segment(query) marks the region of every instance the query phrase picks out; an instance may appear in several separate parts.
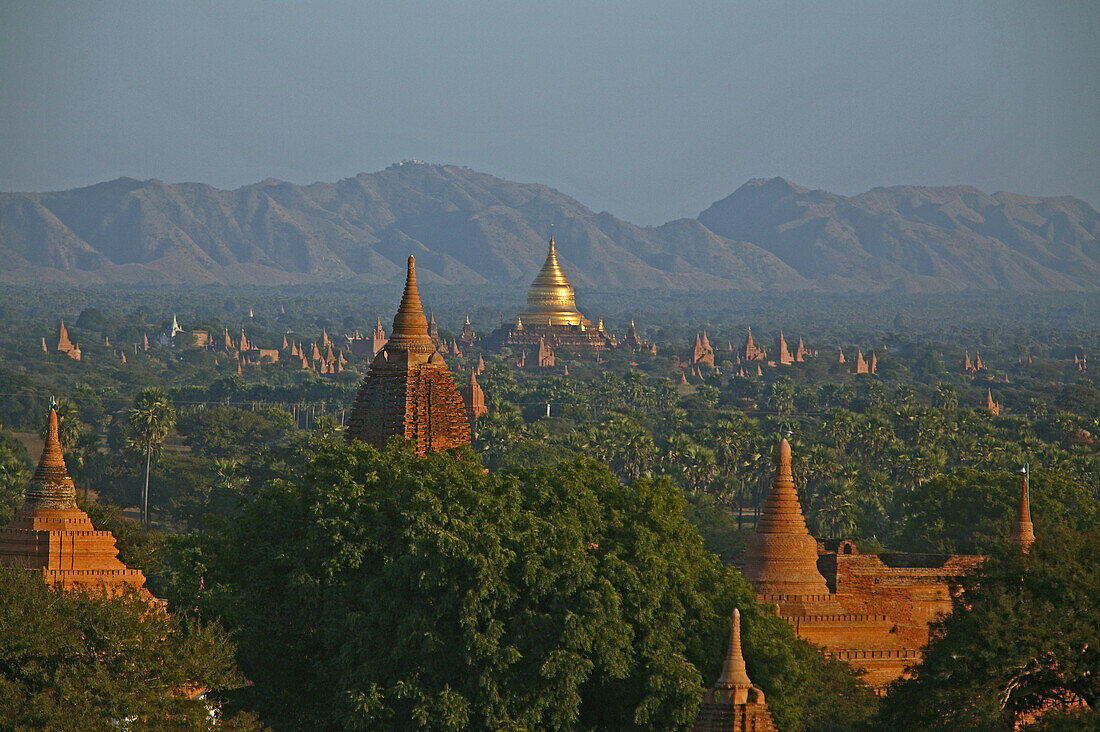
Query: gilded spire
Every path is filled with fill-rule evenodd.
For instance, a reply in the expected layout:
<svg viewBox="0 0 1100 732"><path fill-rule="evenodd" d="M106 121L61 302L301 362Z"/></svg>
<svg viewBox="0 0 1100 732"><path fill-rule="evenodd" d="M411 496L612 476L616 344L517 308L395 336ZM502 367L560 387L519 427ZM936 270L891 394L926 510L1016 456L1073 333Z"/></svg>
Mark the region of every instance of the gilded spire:
<svg viewBox="0 0 1100 732"><path fill-rule="evenodd" d="M428 322L422 308L417 285L414 256L409 256L407 266L407 277L403 296L393 322L393 329L386 346L386 351L404 350L416 352L433 352L435 347L429 335Z"/></svg>
<svg viewBox="0 0 1100 732"><path fill-rule="evenodd" d="M556 252L556 244L552 234L550 240L546 260L529 289L527 301L527 309L522 314L532 323L547 322L551 325L565 325L576 326L584 322L584 317L576 308L574 290L560 267Z"/></svg>
<svg viewBox="0 0 1100 732"><path fill-rule="evenodd" d="M752 687L747 671L741 648L740 617L739 608L734 608L732 617L729 646L727 656L724 662L722 672L715 685L719 688L732 689L738 687Z"/></svg>
<svg viewBox="0 0 1100 732"><path fill-rule="evenodd" d="M1035 540L1034 530L1030 514L1029 481L1029 471L1025 468L1022 480L1020 500L1017 519L1013 527L1010 540L1024 553L1028 553Z"/></svg>
<svg viewBox="0 0 1100 732"><path fill-rule="evenodd" d="M26 503L38 508L55 509L77 509L75 485L67 471L59 438L59 422L55 404L51 403L48 417L46 438L38 464L26 491L25 497Z"/></svg>

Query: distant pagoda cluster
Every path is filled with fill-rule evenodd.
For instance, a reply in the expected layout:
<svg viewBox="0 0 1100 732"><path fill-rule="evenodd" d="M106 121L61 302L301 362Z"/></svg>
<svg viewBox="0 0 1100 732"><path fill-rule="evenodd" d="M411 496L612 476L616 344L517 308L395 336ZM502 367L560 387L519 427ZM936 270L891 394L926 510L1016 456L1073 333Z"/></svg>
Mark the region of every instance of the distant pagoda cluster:
<svg viewBox="0 0 1100 732"><path fill-rule="evenodd" d="M150 351L152 344L174 349L198 349L217 354L215 365L225 362L235 364L238 373L243 373L244 368L283 362L314 371L321 375L339 374L348 367L355 348L364 340L359 333L339 339L330 338L326 328L317 340L299 340L283 335L281 347L266 347L255 342L242 327L236 336L226 327L221 338L212 338L209 331L198 329L186 330L180 326L177 316L173 313L171 326L151 341L148 333L144 333L141 342L132 345L132 355ZM51 348L44 337L41 343L42 351L65 354L76 360L83 360L84 353L70 337L67 326L61 321L55 347ZM110 352L123 365L128 363L127 348ZM384 344L386 335L379 324L373 339ZM110 336L104 336L104 345L111 347Z"/></svg>
<svg viewBox="0 0 1100 732"><path fill-rule="evenodd" d="M58 335L53 352L67 355L71 358L78 361L82 360L82 352L77 343L73 342L70 338L69 333L63 319L60 323ZM41 343L42 351L47 353L51 352L44 337Z"/></svg>
<svg viewBox="0 0 1100 732"><path fill-rule="evenodd" d="M735 349L731 340L716 349L707 331L695 335L694 343L680 356L681 384L687 384L691 380L700 381L710 374L722 374L724 367L730 375L743 377L762 376L764 367L788 366L805 361L814 355L807 347L801 337L792 350L781 329L774 346L770 349L758 344L750 327L741 346Z"/></svg>

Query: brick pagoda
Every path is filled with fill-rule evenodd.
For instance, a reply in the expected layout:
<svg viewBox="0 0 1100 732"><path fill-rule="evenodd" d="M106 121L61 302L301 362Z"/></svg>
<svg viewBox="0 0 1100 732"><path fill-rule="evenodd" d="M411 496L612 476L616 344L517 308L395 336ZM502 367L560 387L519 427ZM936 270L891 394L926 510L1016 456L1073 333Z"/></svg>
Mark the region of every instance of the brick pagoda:
<svg viewBox="0 0 1100 732"><path fill-rule="evenodd" d="M414 257L408 259L407 279L403 296L394 320L392 332L384 347L374 358L357 394L351 413L346 433L347 440L357 439L379 448L395 435L414 440L416 453L423 456L428 450L439 450L471 442L466 408L443 356L432 340L417 288Z"/></svg>
<svg viewBox="0 0 1100 732"><path fill-rule="evenodd" d="M712 688L706 692L693 726L693 732L773 732L776 728L766 704L763 692L751 684L742 653L740 634L740 613L736 607L733 611L729 649L720 676Z"/></svg>
<svg viewBox="0 0 1100 732"><path fill-rule="evenodd" d="M929 640L929 623L952 610L952 592L957 578L973 569L982 557L900 553L860 554L851 540L817 542L807 530L793 482L790 444L783 438L778 447L776 475L756 529L748 543L743 560L742 574L753 583L758 601L775 605L779 615L790 623L799 637L821 646L826 654L867 670L866 681L878 691L920 661L921 650Z"/></svg>
<svg viewBox="0 0 1100 732"><path fill-rule="evenodd" d="M1030 513L1029 482L1029 475L1025 472L1022 479L1021 494L1017 519L1014 523L1009 540L1023 553L1028 553L1035 540L1034 528Z"/></svg>
<svg viewBox="0 0 1100 732"><path fill-rule="evenodd" d="M127 568L118 558L115 539L111 531L96 531L87 513L77 507L75 487L65 464L59 439L57 409L51 404L45 444L37 467L25 493L25 501L8 525L0 530L0 564L40 571L46 583L54 588L88 590L114 595L133 589L153 599L144 587L145 577L140 570Z"/></svg>
<svg viewBox="0 0 1100 732"><path fill-rule="evenodd" d="M473 431L477 420L488 411L487 407L485 403L484 393L476 378L476 369L471 371L470 378L467 385L462 391L462 396L465 403L467 417L469 421L471 431Z"/></svg>

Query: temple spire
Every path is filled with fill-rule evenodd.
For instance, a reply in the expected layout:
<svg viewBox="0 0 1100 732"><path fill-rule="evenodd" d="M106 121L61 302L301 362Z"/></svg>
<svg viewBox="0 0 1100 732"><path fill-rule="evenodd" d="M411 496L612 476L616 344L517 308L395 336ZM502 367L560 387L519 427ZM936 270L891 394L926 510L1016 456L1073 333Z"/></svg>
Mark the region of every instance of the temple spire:
<svg viewBox="0 0 1100 732"><path fill-rule="evenodd" d="M732 614L729 649L719 679L705 694L692 728L694 732L731 732L735 730L743 732L775 732L775 725L761 690L753 686L747 674L741 648L739 610L735 608Z"/></svg>
<svg viewBox="0 0 1100 732"><path fill-rule="evenodd" d="M752 687L747 671L741 648L740 615L738 608L734 608L731 626L730 639L727 656L724 662L722 672L715 686L723 688Z"/></svg>
<svg viewBox="0 0 1100 732"><path fill-rule="evenodd" d="M67 470L59 438L59 422L55 403L51 402L48 418L46 438L38 464L26 491L25 498L27 506L64 509L77 507L75 486Z"/></svg>
<svg viewBox="0 0 1100 732"><path fill-rule="evenodd" d="M469 427L462 399L444 358L430 336L428 322L421 303L417 286L414 257L409 256L405 289L394 320L390 338L376 355L358 390L344 434L349 441L357 439L380 449L394 436L415 440L416 455L469 443Z"/></svg>
<svg viewBox="0 0 1100 732"><path fill-rule="evenodd" d="M0 529L0 564L38 572L48 586L59 589L73 589L113 595L132 589L148 600L154 599L144 587L145 578L140 570L130 569L118 559L115 539L110 531L97 530L86 513L78 507L73 482L66 469L59 436L59 422L55 403L51 400L47 423L46 437L41 457L25 493L25 501L7 525Z"/></svg>
<svg viewBox="0 0 1100 732"><path fill-rule="evenodd" d="M402 299L393 322L393 329L386 347L391 352L396 349L411 350L434 350L434 346L429 335L428 322L423 310L418 290L414 256L409 256L407 263L407 277Z"/></svg>
<svg viewBox="0 0 1100 732"><path fill-rule="evenodd" d="M1017 519L1013 527L1010 540L1024 553L1028 553L1035 540L1034 530L1030 514L1029 479L1029 469L1026 465L1021 472L1023 473Z"/></svg>
<svg viewBox="0 0 1100 732"><path fill-rule="evenodd" d="M817 567L817 541L810 535L806 526L793 480L791 446L785 437L780 440L777 448L775 477L754 532L749 539L746 548L743 575L753 583L758 595L788 595L809 596L828 595L828 588L824 578Z"/></svg>

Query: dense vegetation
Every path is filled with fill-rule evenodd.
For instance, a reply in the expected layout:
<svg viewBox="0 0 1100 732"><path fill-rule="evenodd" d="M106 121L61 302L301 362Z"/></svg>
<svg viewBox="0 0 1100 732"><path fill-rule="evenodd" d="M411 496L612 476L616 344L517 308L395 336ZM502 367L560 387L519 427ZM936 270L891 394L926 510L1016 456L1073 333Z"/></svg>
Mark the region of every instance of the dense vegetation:
<svg viewBox="0 0 1100 732"><path fill-rule="evenodd" d="M461 382L480 355L489 367L479 378L491 408L476 429L473 451L415 461L397 444L383 452L342 444L341 424L363 365L326 377L284 362L243 369L222 353L157 345L175 307L184 326L239 332L267 347L371 328L385 295L366 306L343 295L128 293L77 291L44 302L25 292L0 308L0 520L11 515L33 467L28 452L50 396L57 395L68 464L96 524L116 532L124 561L143 569L171 611L222 623L238 634L240 670L254 683L230 694L230 710L251 710L272 727L397 727L680 728L717 673L732 604L745 612L748 666L784 729L845 729L871 714L874 703L842 665L826 663L779 621L753 604L748 586L724 564L741 550L766 492L777 434L791 431L796 482L811 530L819 537L852 538L869 550L1000 554L1018 501L1020 466L1032 465L1032 508L1040 541L1030 567L1037 582L1073 598L1067 608L1079 614L1095 599L1096 572L1065 573L1072 552L1041 548L1057 528L1069 548L1100 526L1100 391L1072 358L1100 351L1100 334L1088 319L1096 298L1047 296L1020 303L973 301L951 319L943 302L917 299L770 301L720 302L701 320L697 301L680 301L637 320L659 355L611 350L596 364L559 349L556 369L517 370L513 355L467 351L447 359ZM760 342L780 326L818 352L806 362L741 378L725 342L739 343L750 320ZM894 725L922 688L937 699L928 720L979 719L928 684L953 670L931 666L887 698L881 723ZM678 353L705 327L716 348L719 372L682 386ZM968 587L973 623L984 623L1001 609L995 593L1012 566L994 564ZM166 440L146 439L134 417L160 389L173 414ZM86 353L81 363L40 349L62 316ZM837 346L851 356L857 344L878 355L879 374L855 376L835 363ZM968 689L988 701L1002 669L993 663L974 670ZM968 639L963 612L944 624L942 644ZM441 324L460 323L466 295L456 294L438 314ZM980 351L989 370L973 375L958 373L964 352ZM148 459L151 529L136 524ZM999 417L980 407L988 388L1003 407ZM470 313L489 330L498 316L484 307ZM1039 694L1011 709L1031 711ZM1005 632L1030 616L1010 615ZM132 350L146 332L154 346Z"/></svg>
<svg viewBox="0 0 1100 732"><path fill-rule="evenodd" d="M5 729L22 730L180 729L201 730L210 728L211 709L216 709L220 695L244 683L235 666L233 646L218 627L150 609L147 600L136 595L105 599L97 595L49 590L39 578L17 570L0 568L0 722ZM262 728L250 714L220 720L223 730L249 730ZM194 698L195 692L206 689L206 698Z"/></svg>
<svg viewBox="0 0 1100 732"><path fill-rule="evenodd" d="M279 728L326 727L352 729L682 729L692 719L703 690L721 665L732 605L746 609L748 655L785 729L821 729L868 710L871 695L842 664L829 663L794 637L787 623L755 605L749 584L707 552L684 515L682 499L668 481L639 480L623 486L600 464L587 460L486 474L473 454L437 454L418 460L399 442L382 452L316 435L278 459L215 551L203 586L219 588L197 599L240 630L243 669L255 684L240 701Z"/></svg>

